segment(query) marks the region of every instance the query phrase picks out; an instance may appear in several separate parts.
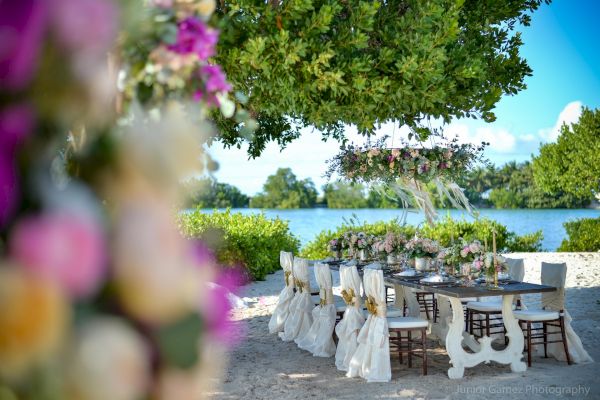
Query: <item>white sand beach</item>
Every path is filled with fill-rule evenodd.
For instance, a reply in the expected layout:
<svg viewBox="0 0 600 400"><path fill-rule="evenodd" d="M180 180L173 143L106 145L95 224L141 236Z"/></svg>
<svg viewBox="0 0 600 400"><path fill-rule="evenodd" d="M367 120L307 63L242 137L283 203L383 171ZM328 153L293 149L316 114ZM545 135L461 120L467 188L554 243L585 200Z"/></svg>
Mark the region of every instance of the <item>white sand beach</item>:
<svg viewBox="0 0 600 400"><path fill-rule="evenodd" d="M421 376L420 360L410 369L392 356L392 381L388 383L368 383L360 378L346 378L344 373L336 369L334 358L318 358L298 348L294 342L282 342L276 335L268 333L267 325L284 280L282 270L269 276L266 281L250 283L242 295L248 307L235 309L234 318L246 326L246 339L230 353L229 364L221 385L210 396L215 399L392 399L400 398L415 399L480 399L509 398L520 399L543 398L600 398L600 382L597 363L600 359L600 253L512 253L511 257L525 258L525 281L539 284L541 261L566 262L568 267L566 286L566 306L573 319L572 326L580 337L586 349L596 363L568 365L554 359L534 358L532 367L522 373L513 373L508 366L493 363L465 369L465 378L451 381L447 375L449 359L443 347L429 340L429 375ZM537 295L525 297L526 304L534 306Z"/></svg>

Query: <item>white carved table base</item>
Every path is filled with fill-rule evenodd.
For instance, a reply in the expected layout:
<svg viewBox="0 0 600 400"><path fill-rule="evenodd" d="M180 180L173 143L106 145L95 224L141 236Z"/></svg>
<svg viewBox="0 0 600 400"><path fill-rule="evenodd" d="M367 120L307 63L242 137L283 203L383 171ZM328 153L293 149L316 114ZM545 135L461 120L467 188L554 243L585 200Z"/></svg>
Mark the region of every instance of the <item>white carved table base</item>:
<svg viewBox="0 0 600 400"><path fill-rule="evenodd" d="M503 364L510 364L512 372L523 372L527 369L525 362L521 361L524 345L524 336L512 311L513 295L504 295L502 302L502 316L509 340L508 346L504 349L499 351L492 348L492 338L485 336L477 341L465 331L464 312L460 298L439 295L438 304L445 303L443 299L449 299L452 310L452 321L446 321L444 310L440 309L441 322L438 333L446 329L446 323L448 323L445 341L446 349L449 355L452 366L448 371L449 379L459 379L463 377L465 368L472 367L484 362L494 361ZM463 349L463 342L475 353L469 353Z"/></svg>

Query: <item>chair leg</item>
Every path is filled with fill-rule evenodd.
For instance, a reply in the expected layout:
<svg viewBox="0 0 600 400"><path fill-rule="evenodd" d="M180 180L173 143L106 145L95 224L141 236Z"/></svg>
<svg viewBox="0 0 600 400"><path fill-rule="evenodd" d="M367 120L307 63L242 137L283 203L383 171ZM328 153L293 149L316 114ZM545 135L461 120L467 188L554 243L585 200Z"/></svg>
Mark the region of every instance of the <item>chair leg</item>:
<svg viewBox="0 0 600 400"><path fill-rule="evenodd" d="M564 321L564 317L560 316L559 320L560 322L560 326L562 339L565 352L568 365L571 365L572 363L568 349L568 345L567 341L565 328Z"/></svg>
<svg viewBox="0 0 600 400"><path fill-rule="evenodd" d="M490 314L488 313L485 314L486 320L486 336L490 337Z"/></svg>
<svg viewBox="0 0 600 400"><path fill-rule="evenodd" d="M473 315L471 310L467 309L467 318L469 322L469 334L472 335L473 335L473 328L474 330L473 321Z"/></svg>
<svg viewBox="0 0 600 400"><path fill-rule="evenodd" d="M422 359L423 367L422 365L423 371L423 375L427 375L427 358L426 339L426 329L422 329L421 331L422 339L422 347L423 355Z"/></svg>
<svg viewBox="0 0 600 400"><path fill-rule="evenodd" d="M544 322L542 323L543 331L543 338L544 354L544 358L548 358L547 352L548 336L547 330L547 326L546 322Z"/></svg>
<svg viewBox="0 0 600 400"><path fill-rule="evenodd" d="M435 324L437 321L437 302L435 298L434 297L433 304L433 320Z"/></svg>
<svg viewBox="0 0 600 400"><path fill-rule="evenodd" d="M403 362L403 355L401 345L402 347L402 333L401 331L397 331L398 345L399 358L401 365Z"/></svg>
<svg viewBox="0 0 600 400"><path fill-rule="evenodd" d="M408 335L408 367L411 368L412 366L412 342L411 344L412 338L411 332L409 329L407 333Z"/></svg>
<svg viewBox="0 0 600 400"><path fill-rule="evenodd" d="M531 361L532 349L531 342L532 344L531 337L531 322L529 321L527 321L527 345L528 367L531 367Z"/></svg>

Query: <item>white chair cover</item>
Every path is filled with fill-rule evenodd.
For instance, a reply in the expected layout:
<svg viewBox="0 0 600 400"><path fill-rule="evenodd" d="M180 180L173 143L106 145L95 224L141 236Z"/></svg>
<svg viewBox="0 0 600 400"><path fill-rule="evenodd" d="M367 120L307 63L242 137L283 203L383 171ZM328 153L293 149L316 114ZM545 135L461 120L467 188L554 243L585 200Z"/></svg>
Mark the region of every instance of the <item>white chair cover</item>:
<svg viewBox="0 0 600 400"><path fill-rule="evenodd" d="M299 337L303 337L310 328L312 321L311 311L314 306L310 295L308 271L308 260L302 258L294 257L293 268L294 281L296 288L296 292L290 304L290 313L284 324L284 331L279 333L279 337L285 341L292 341Z"/></svg>
<svg viewBox="0 0 600 400"><path fill-rule="evenodd" d="M340 370L347 371L350 361L358 346L357 338L360 330L364 324L365 319L362 313L361 290L361 279L359 274L355 265L353 266L340 266L340 278L343 298L346 303L346 308L342 319L334 329L338 338L338 343L335 356L336 360L336 367Z"/></svg>
<svg viewBox="0 0 600 400"><path fill-rule="evenodd" d="M283 331L285 322L289 315L291 302L294 297L294 280L292 268L293 264L293 256L291 252L280 251L280 264L284 272L285 285L280 293L278 301L268 325L269 331L271 334Z"/></svg>
<svg viewBox="0 0 600 400"><path fill-rule="evenodd" d="M382 270L364 269L364 286L370 311L367 319L358 336L358 347L351 360L348 368L347 377L361 376L369 382L389 382L391 378L391 370L389 344L389 334L386 313L387 309L386 304L383 274Z"/></svg>
<svg viewBox="0 0 600 400"><path fill-rule="evenodd" d="M542 293L542 308L557 311L564 310L564 322L569 353L572 361L576 363L580 363L593 362L593 360L584 348L580 339L571 326L572 318L565 308L565 287L567 267L565 263L554 264L550 263L542 262L541 277L542 284L556 287L558 290L554 292L546 292ZM567 361L562 343L549 343L547 350L548 355L553 357L558 360ZM554 332L559 330L559 328L548 326L548 332ZM535 346L536 353L543 352L543 346Z"/></svg>
<svg viewBox="0 0 600 400"><path fill-rule="evenodd" d="M332 337L335 325L336 317L336 307L334 303L332 284L332 275L328 264L316 263L314 268L316 280L319 287L320 297L320 304L315 307L312 312L312 317L313 321L311 327L305 335L295 340L299 347L310 352L317 357L330 357L334 355L336 351L336 347Z"/></svg>

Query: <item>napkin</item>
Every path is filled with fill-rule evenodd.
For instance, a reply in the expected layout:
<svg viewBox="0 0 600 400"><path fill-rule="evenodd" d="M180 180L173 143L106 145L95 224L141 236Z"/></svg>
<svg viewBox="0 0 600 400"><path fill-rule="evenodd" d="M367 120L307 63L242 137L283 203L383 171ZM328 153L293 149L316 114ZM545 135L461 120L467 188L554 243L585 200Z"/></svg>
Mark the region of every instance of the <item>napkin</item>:
<svg viewBox="0 0 600 400"><path fill-rule="evenodd" d="M443 280L442 276L438 275L433 275L428 277L427 277L420 280L420 282L432 283L443 282Z"/></svg>
<svg viewBox="0 0 600 400"><path fill-rule="evenodd" d="M414 276L416 275L416 271L413 269L408 269L399 273L394 274L394 276Z"/></svg>

